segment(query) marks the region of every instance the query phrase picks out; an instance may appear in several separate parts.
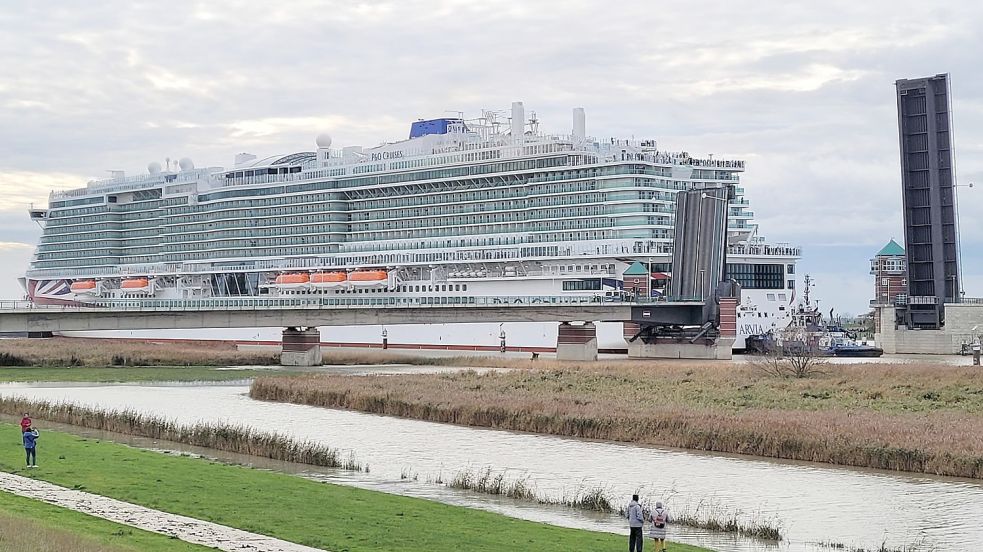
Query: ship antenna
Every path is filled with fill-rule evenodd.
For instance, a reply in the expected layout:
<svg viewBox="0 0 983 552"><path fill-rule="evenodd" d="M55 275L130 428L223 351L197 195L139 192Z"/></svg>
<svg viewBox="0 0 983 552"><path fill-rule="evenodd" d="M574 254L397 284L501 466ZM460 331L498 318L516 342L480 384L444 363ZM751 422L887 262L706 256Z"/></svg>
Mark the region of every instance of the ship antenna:
<svg viewBox="0 0 983 552"><path fill-rule="evenodd" d="M810 306L810 288L813 284L813 283L809 274L806 274L804 278L804 294L805 304L807 307Z"/></svg>

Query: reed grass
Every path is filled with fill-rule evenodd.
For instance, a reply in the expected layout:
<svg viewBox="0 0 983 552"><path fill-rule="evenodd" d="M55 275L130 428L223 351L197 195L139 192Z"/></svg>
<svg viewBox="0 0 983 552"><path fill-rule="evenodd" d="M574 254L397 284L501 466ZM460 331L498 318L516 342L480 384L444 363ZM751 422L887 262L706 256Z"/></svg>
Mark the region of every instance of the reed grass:
<svg viewBox="0 0 983 552"><path fill-rule="evenodd" d="M528 484L528 478L507 479L505 470L495 474L489 466L483 470L464 469L460 471L447 483L447 487L498 496L504 496L512 499L534 501L545 503Z"/></svg>
<svg viewBox="0 0 983 552"><path fill-rule="evenodd" d="M314 374L286 377L259 377L252 383L251 398L346 409L439 422L568 436L886 469L976 478L983 477L983 371L969 367L918 365L829 365L824 375L806 379L770 378L748 366L702 366L697 363L645 363L633 366L615 362L581 367L479 372L354 377Z"/></svg>
<svg viewBox="0 0 983 552"><path fill-rule="evenodd" d="M0 341L0 366L42 366L46 367L79 366L218 366L244 365L279 365L279 356L276 350L239 351L234 342L222 341L191 340L176 342L161 341L55 337L42 339L8 339Z"/></svg>
<svg viewBox="0 0 983 552"><path fill-rule="evenodd" d="M775 518L769 518L757 513L746 514L739 511L728 511L713 500L701 500L695 506L678 508L671 511L672 522L682 525L709 530L735 533L743 536L775 541L783 541L782 524Z"/></svg>
<svg viewBox="0 0 983 552"><path fill-rule="evenodd" d="M168 419L139 413L129 410L104 410L71 403L56 403L9 397L0 397L0 413L17 416L24 412L30 412L35 421L43 420L88 428L175 442L190 445L290 462L368 472L368 465L360 463L352 453L344 458L337 449L309 441L296 441L284 435L257 431L246 426L217 423L201 423L194 425L182 425Z"/></svg>
<svg viewBox="0 0 983 552"><path fill-rule="evenodd" d="M445 484L452 488L557 506L589 511L614 514L625 517L626 507L615 507L609 491L605 487L597 485L579 487L558 497L539 494L529 483L528 477L508 479L505 471L496 473L489 467L477 470L469 468L459 471ZM704 499L693 508L684 508L678 511L673 510L672 519L674 524L714 531L734 533L749 537L778 541L783 539L781 524L775 519L768 519L760 515L745 515L741 512L730 512L715 502ZM439 475L433 482L440 483L441 479ZM646 513L652 509L646 506Z"/></svg>
<svg viewBox="0 0 983 552"><path fill-rule="evenodd" d="M897 546L890 546L883 542L876 548L870 548L850 546L834 541L827 541L816 543L819 547L847 552L932 552L937 548L923 538L913 543Z"/></svg>

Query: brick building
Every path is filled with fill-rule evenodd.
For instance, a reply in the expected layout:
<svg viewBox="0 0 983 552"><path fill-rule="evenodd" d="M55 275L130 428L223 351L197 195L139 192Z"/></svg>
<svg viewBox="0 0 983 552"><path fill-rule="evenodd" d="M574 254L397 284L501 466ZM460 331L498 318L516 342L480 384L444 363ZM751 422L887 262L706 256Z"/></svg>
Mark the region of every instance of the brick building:
<svg viewBox="0 0 983 552"><path fill-rule="evenodd" d="M893 238L871 260L871 273L874 277L874 297L871 301L871 306L894 305L900 295L902 300L906 299L907 293L907 271L905 250Z"/></svg>

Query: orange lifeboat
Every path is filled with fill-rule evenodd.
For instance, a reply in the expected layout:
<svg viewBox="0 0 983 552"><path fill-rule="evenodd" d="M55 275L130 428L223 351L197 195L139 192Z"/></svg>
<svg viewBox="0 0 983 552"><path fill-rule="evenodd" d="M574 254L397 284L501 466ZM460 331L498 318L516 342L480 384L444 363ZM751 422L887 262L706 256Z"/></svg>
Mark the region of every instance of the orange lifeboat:
<svg viewBox="0 0 983 552"><path fill-rule="evenodd" d="M293 288L305 286L310 282L310 275L307 273L295 272L293 273L286 273L278 275L275 280L275 285L282 288Z"/></svg>
<svg viewBox="0 0 983 552"><path fill-rule="evenodd" d="M388 281L388 272L383 270L369 270L365 271L356 271L352 272L348 275L348 279L353 286L368 287L379 287L387 285Z"/></svg>
<svg viewBox="0 0 983 552"><path fill-rule="evenodd" d="M93 293L96 288L96 281L92 279L86 279L82 280L78 280L72 283L70 287L72 292L77 293Z"/></svg>
<svg viewBox="0 0 983 552"><path fill-rule="evenodd" d="M145 277L140 277L136 278L127 278L121 281L121 288L125 290L141 290L147 288L149 285L149 279Z"/></svg>
<svg viewBox="0 0 983 552"><path fill-rule="evenodd" d="M345 272L318 272L310 275L310 282L317 288L327 288L336 287L344 283L349 279Z"/></svg>

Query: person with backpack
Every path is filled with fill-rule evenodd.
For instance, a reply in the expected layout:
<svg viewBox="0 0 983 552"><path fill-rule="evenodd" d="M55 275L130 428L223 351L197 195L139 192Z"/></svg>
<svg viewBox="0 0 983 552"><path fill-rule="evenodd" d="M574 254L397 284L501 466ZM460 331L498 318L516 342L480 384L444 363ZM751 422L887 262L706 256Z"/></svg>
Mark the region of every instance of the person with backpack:
<svg viewBox="0 0 983 552"><path fill-rule="evenodd" d="M39 432L30 426L27 431L23 432L23 442L26 452L27 468L37 467L36 460L36 441L39 436Z"/></svg>
<svg viewBox="0 0 983 552"><path fill-rule="evenodd" d="M634 493L628 507L626 516L628 519L630 532L629 537L629 552L642 552L643 540L642 528L644 523L644 516L642 508L638 501L638 495Z"/></svg>
<svg viewBox="0 0 983 552"><path fill-rule="evenodd" d="M653 539L656 552L665 552L667 549L665 538L666 540L667 527L670 521L669 513L664 507L663 503L659 500L650 514L650 522L649 537Z"/></svg>

